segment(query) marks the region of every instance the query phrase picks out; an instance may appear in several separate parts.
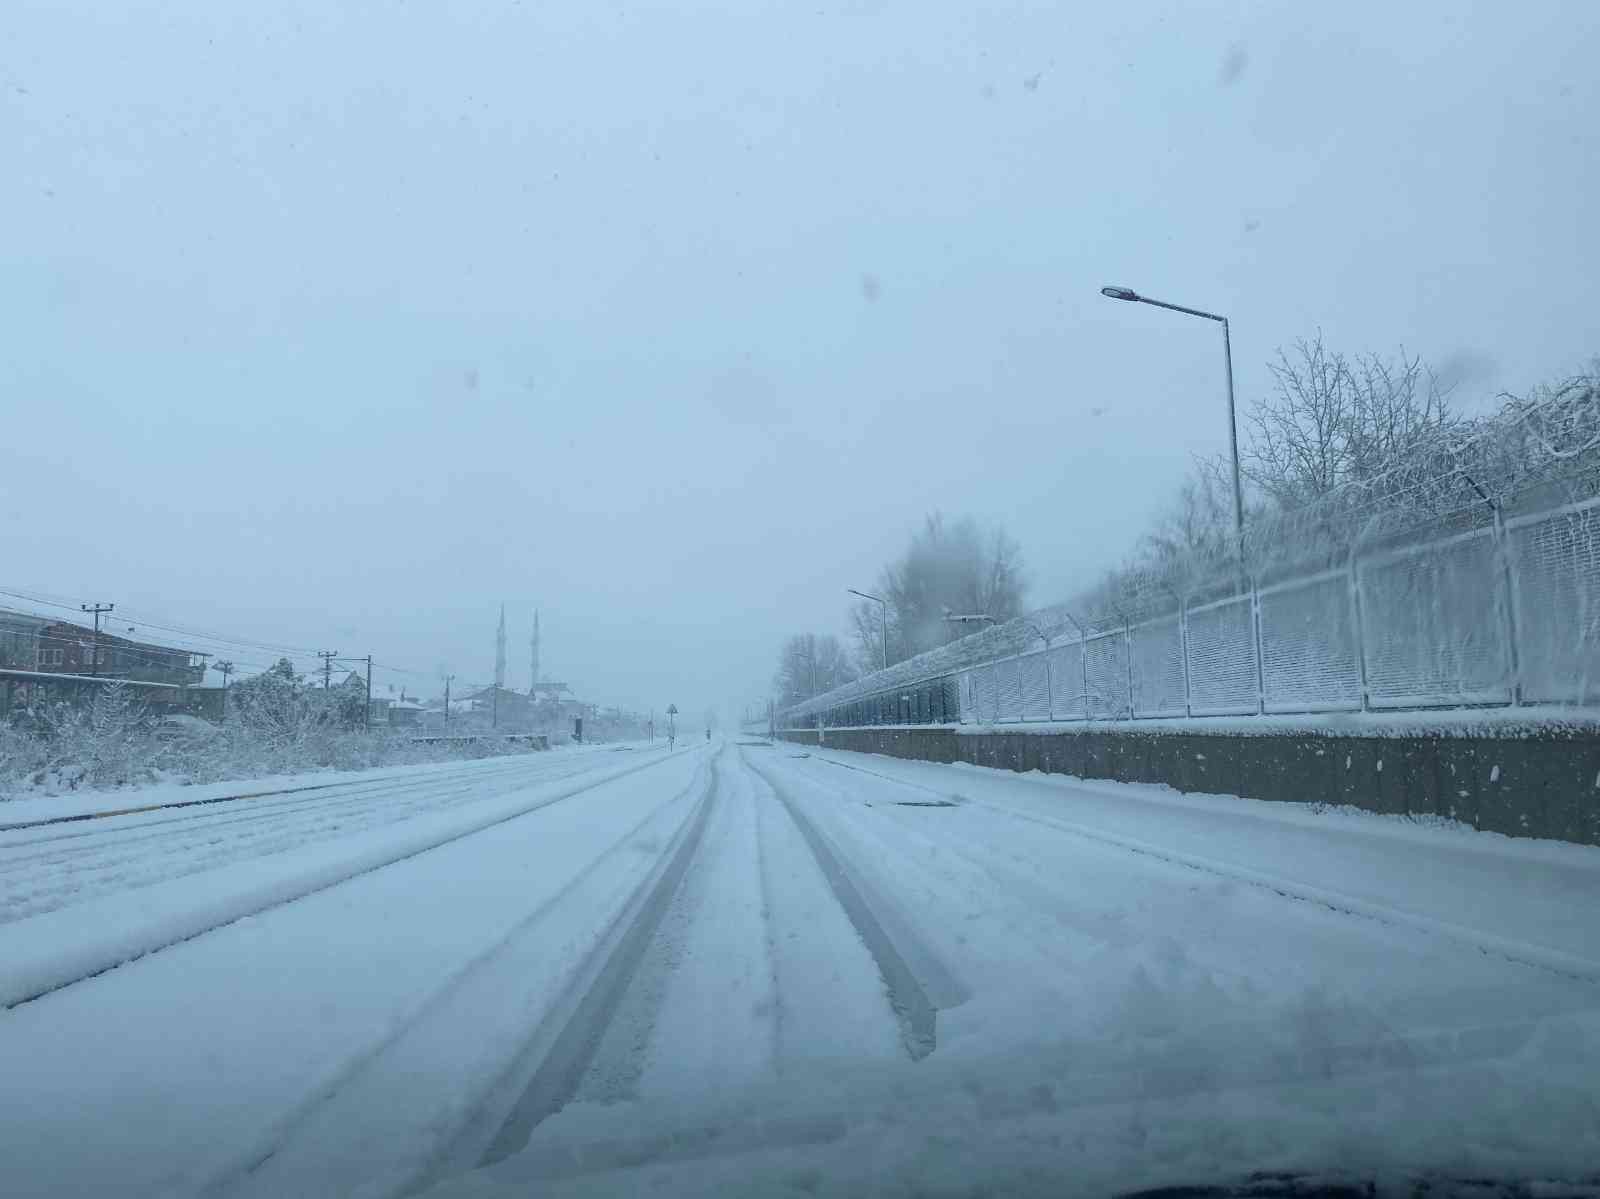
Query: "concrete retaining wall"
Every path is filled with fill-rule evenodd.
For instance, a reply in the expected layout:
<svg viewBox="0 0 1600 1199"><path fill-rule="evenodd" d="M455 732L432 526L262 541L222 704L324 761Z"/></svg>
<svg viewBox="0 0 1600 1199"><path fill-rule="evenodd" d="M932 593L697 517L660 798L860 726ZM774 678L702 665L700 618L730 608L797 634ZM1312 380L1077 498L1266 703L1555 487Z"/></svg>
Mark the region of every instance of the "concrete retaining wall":
<svg viewBox="0 0 1600 1199"><path fill-rule="evenodd" d="M1268 800L1349 805L1383 813L1443 816L1501 834L1600 844L1600 732L1568 729L1514 736L1480 736L1469 733L1393 736L1308 733L1251 735L1130 729L1126 731L973 732L947 728L828 729L823 742L827 747L939 762L963 762L1018 771L1036 770L1093 779L1166 784L1180 791L1237 795ZM787 741L816 745L817 732L780 732Z"/></svg>

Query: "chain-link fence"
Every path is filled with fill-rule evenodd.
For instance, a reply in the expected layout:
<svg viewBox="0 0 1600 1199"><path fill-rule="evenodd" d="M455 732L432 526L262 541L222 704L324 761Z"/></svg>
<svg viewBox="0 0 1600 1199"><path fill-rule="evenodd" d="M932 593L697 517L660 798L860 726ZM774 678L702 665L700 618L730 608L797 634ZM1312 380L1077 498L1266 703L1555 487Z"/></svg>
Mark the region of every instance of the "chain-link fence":
<svg viewBox="0 0 1600 1199"><path fill-rule="evenodd" d="M1118 628L1102 629L990 661L917 673L914 660L896 666L896 686L875 696L871 675L850 690L868 698L844 705L825 695L784 715L790 728L867 723L1006 723L1586 702L1600 698L1600 497L1552 509L1509 517L1496 508L1492 524L1419 543L1352 555L1338 568L1257 585Z"/></svg>

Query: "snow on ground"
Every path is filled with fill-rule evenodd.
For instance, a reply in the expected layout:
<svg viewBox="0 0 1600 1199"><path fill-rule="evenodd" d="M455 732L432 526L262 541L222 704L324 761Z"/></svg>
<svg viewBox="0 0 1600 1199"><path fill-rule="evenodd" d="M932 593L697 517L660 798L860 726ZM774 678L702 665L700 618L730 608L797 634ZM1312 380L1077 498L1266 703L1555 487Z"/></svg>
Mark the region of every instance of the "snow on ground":
<svg viewBox="0 0 1600 1199"><path fill-rule="evenodd" d="M17 1194L200 1193L210 1186L234 1189L267 1167L291 1168L280 1143L301 1129L320 1148L322 1103L377 1080L363 1071L411 1027L468 1039L473 1071L491 1069L510 1054L653 860L651 817L680 818L706 755L682 754L588 790L580 802L554 803L500 825L498 834L456 840L153 954L6 1012L0 1030L8 1072L0 1154L13 1178L31 1181ZM394 1086L371 1085L359 1112L379 1123L387 1141L361 1160L354 1180L329 1167L326 1194L343 1194L370 1169L395 1170L410 1151L425 1154L438 1110L460 1101L447 1070L460 1067L459 1044L427 1037L404 1044L429 1067L420 1117ZM518 1002L492 1005L493 1023L429 1021L431 1013L459 998L460 985L528 928L538 925L536 976ZM0 936L25 931L46 917L9 926ZM331 1139L344 1149L359 1122ZM0 960L9 961L9 940L0 939ZM291 1185L277 1194L310 1194ZM195 878L197 906L207 902Z"/></svg>
<svg viewBox="0 0 1600 1199"><path fill-rule="evenodd" d="M970 808L1002 813L1034 826L1139 854L1151 854L1232 880L1281 889L1390 920L1410 916L1419 922L1459 928L1476 945L1505 943L1554 963L1571 954L1575 970L1600 961L1600 923L1590 917L1600 892L1600 847L1517 838L1345 809L1313 811L1305 805L1177 792L1163 786L1080 780L1035 772L1027 775L962 764L947 766L831 751L810 751L818 762L842 775L830 783L871 803L872 792L892 780L918 791L911 799L949 800L965 807L958 822L977 818Z"/></svg>
<svg viewBox="0 0 1600 1199"><path fill-rule="evenodd" d="M527 754L344 771L325 769L202 784L168 783L100 790L81 790L63 794L0 798L0 827L88 814L96 814L146 808L260 792L319 787L392 778L412 779L440 772L449 773L467 766L484 766L535 755L533 750ZM618 747L611 745L565 745L537 753L561 756L611 752Z"/></svg>
<svg viewBox="0 0 1600 1199"><path fill-rule="evenodd" d="M195 934L111 970L0 1012L0 1150L10 1194L397 1195L422 1185L438 1195L1096 1193L1273 1170L1336 1167L1572 1178L1600 1164L1600 851L1240 800L844 753L723 745L616 758L561 778L492 777L395 822L358 819L338 830L300 808L261 812L248 842L236 840L245 805L224 805L217 824L228 853L194 873L196 830L119 817L81 862L94 884L0 928L0 986L18 990L15 961L77 960L120 918ZM313 891L264 892L262 870L324 883ZM97 866L116 851L139 863L119 889ZM459 785L412 772L436 798ZM250 894L254 914L213 929ZM404 791L353 808L416 802Z"/></svg>
<svg viewBox="0 0 1600 1199"><path fill-rule="evenodd" d="M325 840L348 838L363 831L406 821L416 816L479 803L488 798L520 791L533 784L573 777L619 761L588 756L541 755L458 764L456 768L370 778L274 793L252 785L243 789L249 799L220 810L214 803L106 816L95 820L0 831L0 924L114 893L302 848Z"/></svg>

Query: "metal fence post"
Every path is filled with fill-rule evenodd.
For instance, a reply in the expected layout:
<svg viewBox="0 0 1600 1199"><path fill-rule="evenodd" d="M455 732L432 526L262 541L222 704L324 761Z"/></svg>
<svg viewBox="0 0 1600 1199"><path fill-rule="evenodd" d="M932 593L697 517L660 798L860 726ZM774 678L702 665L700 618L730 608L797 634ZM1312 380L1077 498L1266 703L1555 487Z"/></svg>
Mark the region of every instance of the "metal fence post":
<svg viewBox="0 0 1600 1199"><path fill-rule="evenodd" d="M1131 722L1134 714L1134 682L1133 659L1133 634L1131 625L1125 616L1124 621L1125 653L1125 670L1127 682L1128 718Z"/></svg>
<svg viewBox="0 0 1600 1199"><path fill-rule="evenodd" d="M1257 690L1257 714L1264 714L1265 702L1263 639L1259 588L1256 579L1252 576L1249 581L1253 632L1253 647L1255 659Z"/></svg>
<svg viewBox="0 0 1600 1199"><path fill-rule="evenodd" d="M1361 711L1369 711L1369 692L1365 637L1363 625L1364 613L1357 554L1352 550L1349 560L1349 600L1351 607L1360 685Z"/></svg>
<svg viewBox="0 0 1600 1199"><path fill-rule="evenodd" d="M1493 521L1492 530L1496 554L1500 565L1498 586L1501 592L1502 634L1506 640L1506 652L1505 663L1509 670L1511 702L1514 707L1523 703L1522 680L1520 671L1519 630L1515 608L1515 576L1508 533L1504 526L1503 515L1499 503L1492 506Z"/></svg>
<svg viewBox="0 0 1600 1199"><path fill-rule="evenodd" d="M1185 717L1192 717L1192 702L1187 621L1187 599L1181 596L1178 615L1183 672Z"/></svg>
<svg viewBox="0 0 1600 1199"><path fill-rule="evenodd" d="M1081 688L1080 699L1083 712L1083 720L1087 723L1089 715L1087 671L1087 644L1085 631L1080 628L1080 682Z"/></svg>

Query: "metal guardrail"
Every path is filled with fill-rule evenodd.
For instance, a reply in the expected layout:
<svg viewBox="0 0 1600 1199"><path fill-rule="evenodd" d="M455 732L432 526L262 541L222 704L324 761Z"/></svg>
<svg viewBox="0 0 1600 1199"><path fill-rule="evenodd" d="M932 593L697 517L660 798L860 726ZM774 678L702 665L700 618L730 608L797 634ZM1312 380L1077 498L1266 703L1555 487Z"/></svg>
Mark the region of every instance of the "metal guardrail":
<svg viewBox="0 0 1600 1199"><path fill-rule="evenodd" d="M411 743L422 744L437 744L464 745L485 742L501 742L526 743L537 749L545 750L549 748L549 737L545 734L467 734L463 735L440 735L413 737L408 739Z"/></svg>
<svg viewBox="0 0 1600 1199"><path fill-rule="evenodd" d="M873 677L778 714L781 727L838 727L850 724L995 723L1384 710L1590 702L1600 697L1600 497L1509 518L1496 508L1492 525L1408 545L1352 554L1341 567L1258 585L1140 621L977 663L941 668L951 655L934 651L919 678L916 659L895 665L875 689Z"/></svg>

